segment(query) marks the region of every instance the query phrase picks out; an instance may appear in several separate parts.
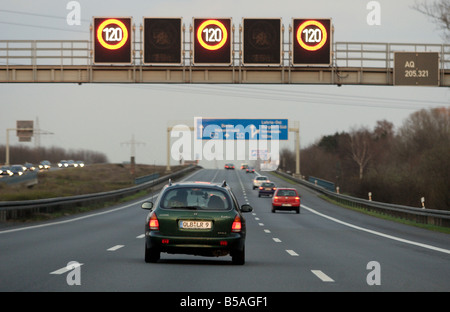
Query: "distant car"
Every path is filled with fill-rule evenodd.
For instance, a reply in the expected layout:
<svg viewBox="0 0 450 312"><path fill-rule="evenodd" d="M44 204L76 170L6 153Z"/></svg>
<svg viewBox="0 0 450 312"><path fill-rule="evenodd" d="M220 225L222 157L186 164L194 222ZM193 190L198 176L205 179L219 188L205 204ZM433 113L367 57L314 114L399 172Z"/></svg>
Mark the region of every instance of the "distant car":
<svg viewBox="0 0 450 312"><path fill-rule="evenodd" d="M270 196L272 197L276 189L276 185L272 182L263 182L259 188L258 197L265 196Z"/></svg>
<svg viewBox="0 0 450 312"><path fill-rule="evenodd" d="M227 169L235 169L234 164L230 163L226 164L225 164L224 168Z"/></svg>
<svg viewBox="0 0 450 312"><path fill-rule="evenodd" d="M276 210L294 210L296 213L300 213L300 203L301 205L300 196L295 188L278 188L274 194L272 201L272 211L274 214Z"/></svg>
<svg viewBox="0 0 450 312"><path fill-rule="evenodd" d="M244 163L241 164L241 169L243 170L248 168L248 164Z"/></svg>
<svg viewBox="0 0 450 312"><path fill-rule="evenodd" d="M163 188L155 204L151 202L144 202L141 208L150 210L145 223L145 262L158 262L161 253L188 254L207 256L231 256L233 264L243 265L245 261L245 251L246 223L242 213L252 211L252 207L246 203L240 207L234 194L225 181L221 184L216 184L205 182L190 182L170 183Z"/></svg>
<svg viewBox="0 0 450 312"><path fill-rule="evenodd" d="M11 171L9 166L2 166L0 169L0 175L4 175L11 176L14 174Z"/></svg>
<svg viewBox="0 0 450 312"><path fill-rule="evenodd" d="M255 169L254 168L250 168L250 167L246 169L246 173L255 173Z"/></svg>
<svg viewBox="0 0 450 312"><path fill-rule="evenodd" d="M75 162L74 160L69 160L67 161L68 167L76 167Z"/></svg>
<svg viewBox="0 0 450 312"><path fill-rule="evenodd" d="M20 176L24 174L24 170L22 165L14 165L10 167L10 171L14 174L12 175L18 175Z"/></svg>
<svg viewBox="0 0 450 312"><path fill-rule="evenodd" d="M34 171L36 169L34 165L30 163L25 163L24 166L25 167L27 171Z"/></svg>
<svg viewBox="0 0 450 312"><path fill-rule="evenodd" d="M51 164L50 161L46 160L42 161L39 165L39 169L42 170L47 170L51 168Z"/></svg>
<svg viewBox="0 0 450 312"><path fill-rule="evenodd" d="M58 162L58 167L61 168L66 168L68 167L68 163L67 160L60 160L62 161Z"/></svg>
<svg viewBox="0 0 450 312"><path fill-rule="evenodd" d="M270 181L267 176L257 176L253 181L253 189L256 189L260 187L263 182L270 182Z"/></svg>
<svg viewBox="0 0 450 312"><path fill-rule="evenodd" d="M81 168L85 166L84 162L82 161L76 161L75 164L76 167L80 167Z"/></svg>

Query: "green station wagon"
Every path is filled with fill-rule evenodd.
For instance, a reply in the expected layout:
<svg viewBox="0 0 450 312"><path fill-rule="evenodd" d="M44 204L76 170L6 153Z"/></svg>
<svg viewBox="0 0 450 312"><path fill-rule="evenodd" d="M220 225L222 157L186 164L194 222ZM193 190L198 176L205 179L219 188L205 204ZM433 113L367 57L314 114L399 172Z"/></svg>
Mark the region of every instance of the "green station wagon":
<svg viewBox="0 0 450 312"><path fill-rule="evenodd" d="M149 210L145 226L145 262L158 262L161 253L198 255L205 256L231 256L233 264L245 264L245 248L246 226L242 213L253 211L252 207L246 204L239 207L236 197L225 181L221 184L216 184L205 182L183 182L171 184L170 180L168 185L163 188L155 203L149 202L144 202L141 208Z"/></svg>

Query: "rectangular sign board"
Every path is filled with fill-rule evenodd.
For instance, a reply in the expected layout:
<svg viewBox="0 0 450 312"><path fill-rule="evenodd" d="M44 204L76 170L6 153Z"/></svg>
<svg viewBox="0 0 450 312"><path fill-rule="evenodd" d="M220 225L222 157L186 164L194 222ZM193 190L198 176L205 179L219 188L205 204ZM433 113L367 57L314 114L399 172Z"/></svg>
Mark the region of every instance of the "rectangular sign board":
<svg viewBox="0 0 450 312"><path fill-rule="evenodd" d="M439 52L394 52L394 85L413 86L439 86Z"/></svg>
<svg viewBox="0 0 450 312"><path fill-rule="evenodd" d="M16 121L16 134L19 138L19 142L30 142L33 135L34 129L34 124L33 120L20 120Z"/></svg>
<svg viewBox="0 0 450 312"><path fill-rule="evenodd" d="M209 140L213 139L232 140L288 140L288 119L232 119L200 118L196 118L195 122L196 132L196 138L200 140Z"/></svg>

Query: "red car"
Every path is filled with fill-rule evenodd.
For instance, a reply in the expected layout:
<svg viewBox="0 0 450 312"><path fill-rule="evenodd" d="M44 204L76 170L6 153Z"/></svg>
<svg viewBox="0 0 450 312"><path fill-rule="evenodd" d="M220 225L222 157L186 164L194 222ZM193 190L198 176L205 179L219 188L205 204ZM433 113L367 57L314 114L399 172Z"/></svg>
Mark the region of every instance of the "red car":
<svg viewBox="0 0 450 312"><path fill-rule="evenodd" d="M277 188L273 196L272 201L272 210L273 214L276 210L293 210L297 213L301 212L300 211L300 196L295 188Z"/></svg>

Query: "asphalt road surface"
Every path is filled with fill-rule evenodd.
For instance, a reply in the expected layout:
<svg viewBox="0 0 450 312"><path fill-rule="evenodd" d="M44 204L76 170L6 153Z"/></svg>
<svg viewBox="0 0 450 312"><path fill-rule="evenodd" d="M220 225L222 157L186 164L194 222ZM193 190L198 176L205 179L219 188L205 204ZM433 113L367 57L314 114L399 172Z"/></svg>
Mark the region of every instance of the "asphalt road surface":
<svg viewBox="0 0 450 312"><path fill-rule="evenodd" d="M245 214L247 222L246 263L242 266L232 265L230 256L214 258L195 256L162 254L159 263L144 263L144 223L147 212L139 207L144 199L102 209L89 213L31 225L0 229L0 292L70 292L74 291L179 292L253 292L379 292L413 292L417 291L432 292L450 291L450 236L379 219L333 205L321 199L312 191L297 185L293 185L275 176L268 175L279 186L295 186L302 197L301 213L281 212L271 213L271 198L258 198L257 190L252 190L253 175L241 170L222 170L202 169L184 179L217 182L226 180L233 190L240 204L249 203L254 209L252 213Z"/></svg>

